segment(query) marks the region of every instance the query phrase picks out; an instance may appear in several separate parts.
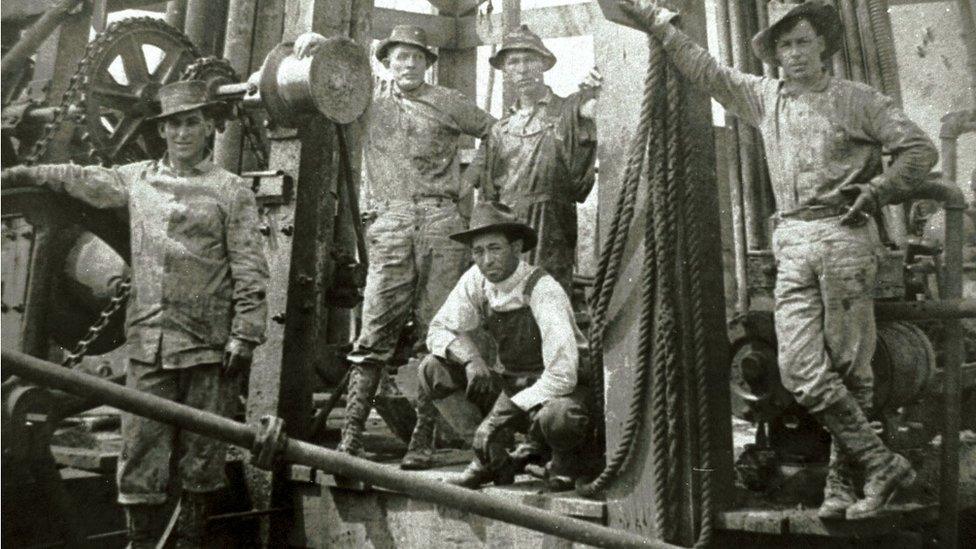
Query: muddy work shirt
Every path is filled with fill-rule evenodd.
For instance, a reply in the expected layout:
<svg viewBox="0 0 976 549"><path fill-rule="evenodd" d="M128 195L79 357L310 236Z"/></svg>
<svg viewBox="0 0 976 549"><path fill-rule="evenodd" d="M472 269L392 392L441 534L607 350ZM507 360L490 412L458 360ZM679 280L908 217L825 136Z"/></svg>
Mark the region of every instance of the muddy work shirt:
<svg viewBox="0 0 976 549"><path fill-rule="evenodd" d="M673 61L683 74L747 124L758 127L763 138L777 210L782 214L817 206L846 207L851 200L840 192L851 184L871 184L880 205L905 200L936 163L937 152L930 140L889 98L867 85L825 75L813 89L798 93L788 82L744 73L719 63L705 50L671 25L655 32ZM893 161L882 174L881 152L893 155Z"/></svg>
<svg viewBox="0 0 976 549"><path fill-rule="evenodd" d="M595 182L596 130L594 121L580 115L580 105L593 96L592 92L582 91L565 98L556 95L547 87L547 93L534 105L514 105L509 114L492 127L489 137L482 145L466 176L488 196L493 197L510 206L518 216L538 232L539 244L528 256L529 263L544 267L570 294L577 239L577 220L576 203L585 200Z"/></svg>
<svg viewBox="0 0 976 549"><path fill-rule="evenodd" d="M460 279L432 321L427 337L427 345L433 355L446 359L449 346L453 355L470 357L480 354L480 350L473 348L464 349L456 347L470 340L462 336L481 328L488 329L487 323L492 316L528 308L538 328L538 336L541 340L541 373L534 383L510 398L521 410L528 410L553 398L571 394L577 387L579 358L578 347L584 340L575 322L575 318L568 296L551 276L543 276L536 281L529 297L525 289L536 269L522 260L511 277L497 283L489 282L476 266L472 266ZM523 373L528 368L523 364L505 364L501 361L507 354L499 349L499 360L493 369L502 375ZM528 362L535 362L535 356L528 356Z"/></svg>
<svg viewBox="0 0 976 549"><path fill-rule="evenodd" d="M461 188L458 155L458 141L461 134L480 138L486 135L494 119L458 91L425 83L412 91L403 91L392 81L382 80L377 83L367 117L367 131L364 156L366 168L361 201L364 211L381 209L389 203L409 201L417 197L442 197L457 201L471 190Z"/></svg>
<svg viewBox="0 0 976 549"><path fill-rule="evenodd" d="M15 180L26 175L25 180L71 196L96 208L125 210L129 218L132 262L132 292L128 302L126 325L129 356L144 363L155 363L160 353L162 367L171 369L221 362L225 344L232 337L257 344L264 341L266 318L265 298L268 270L258 230L259 221L254 196L245 181L205 160L185 173L177 173L165 160L145 161L114 168L67 165L10 168L4 175Z"/></svg>

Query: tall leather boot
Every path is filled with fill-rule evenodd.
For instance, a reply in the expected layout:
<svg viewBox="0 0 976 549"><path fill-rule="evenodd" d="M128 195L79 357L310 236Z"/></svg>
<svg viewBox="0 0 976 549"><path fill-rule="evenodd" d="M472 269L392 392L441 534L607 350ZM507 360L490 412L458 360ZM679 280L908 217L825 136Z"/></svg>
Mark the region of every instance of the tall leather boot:
<svg viewBox="0 0 976 549"><path fill-rule="evenodd" d="M206 546L207 526L211 510L212 494L183 491L180 502L181 507L179 516L177 520L177 538L176 547L182 549L201 549Z"/></svg>
<svg viewBox="0 0 976 549"><path fill-rule="evenodd" d="M159 509L159 505L150 505L139 504L135 505L124 505L129 543L127 547L130 549L153 549L156 545L156 536L154 531L155 525L156 515Z"/></svg>
<svg viewBox="0 0 976 549"><path fill-rule="evenodd" d="M906 458L889 450L870 426L866 416L852 396L848 394L822 411L815 414L816 418L830 431L834 441L839 442L840 450L862 467L864 474L864 497L847 508L845 515L848 520L866 518L878 515L885 504L894 496L898 489L909 486L914 482L916 475L911 465Z"/></svg>
<svg viewBox="0 0 976 549"><path fill-rule="evenodd" d="M818 510L818 517L825 519L838 519L846 517L846 510L858 500L854 484L854 469L850 461L839 448L839 444L836 440L832 440L828 470L824 490L824 499Z"/></svg>
<svg viewBox="0 0 976 549"><path fill-rule="evenodd" d="M341 441L336 450L358 457L362 457L364 453L362 439L365 423L372 408L373 402L383 371L382 366L377 364L358 364L352 366L346 399L346 409Z"/></svg>
<svg viewBox="0 0 976 549"><path fill-rule="evenodd" d="M410 441L407 452L401 460L400 468L406 470L419 470L431 468L433 449L433 434L437 411L430 396L422 392L418 397L417 404L415 408L417 419Z"/></svg>

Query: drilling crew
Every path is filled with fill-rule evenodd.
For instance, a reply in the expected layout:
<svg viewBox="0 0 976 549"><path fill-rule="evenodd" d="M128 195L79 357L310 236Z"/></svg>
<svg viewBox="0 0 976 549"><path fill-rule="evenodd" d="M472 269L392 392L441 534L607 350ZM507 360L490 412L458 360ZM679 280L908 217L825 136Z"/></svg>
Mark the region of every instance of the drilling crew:
<svg viewBox="0 0 976 549"><path fill-rule="evenodd" d="M162 112L156 118L168 150L160 160L143 161L112 168L68 164L10 168L2 171L3 186L25 184L43 186L97 208L124 210L129 220L132 281L126 319L128 360L126 386L225 417L233 412L240 388L239 377L251 367L253 349L265 340L267 267L260 238L258 212L253 194L245 180L212 164L207 146L216 129L205 82L182 80L159 89ZM118 501L126 510L130 547L155 547L157 515L170 489L171 463L182 488L177 543L179 547L203 547L212 494L225 486L225 445L213 439L131 414L122 414L123 443L118 464Z"/></svg>
<svg viewBox="0 0 976 549"><path fill-rule="evenodd" d="M432 321L426 340L431 353L423 360L418 371L421 400L434 401L455 400L455 409L467 408L467 414L446 415L448 421L485 416L474 432L472 445L477 455L461 476L450 481L474 489L490 481L500 484L512 483L515 474L533 459L544 460L551 454L547 470L551 490L571 488L573 478L589 472L596 460L586 460L593 444L587 444L590 420L590 392L580 376L578 346L583 341L567 293L543 268L522 261L521 254L532 250L538 242L536 231L518 219L506 205L486 201L475 204L469 229L450 236L469 247L475 265L466 271ZM526 441L509 454L513 430L526 431ZM433 420L420 417L417 424Z"/></svg>
<svg viewBox="0 0 976 549"><path fill-rule="evenodd" d="M509 112L495 125L466 173L486 196L510 205L518 216L538 232L540 242L527 259L532 264L542 266L572 297L572 278L576 258L577 228L576 203L585 200L595 182L596 130L593 113L603 77L594 68L581 85L579 91L565 98L558 96L545 83L543 74L555 65L556 57L530 29L524 25L505 36L501 47L489 60L492 67L502 72L505 80L514 87L517 97Z"/></svg>
<svg viewBox="0 0 976 549"><path fill-rule="evenodd" d="M429 322L470 262L466 247L447 238L467 225L460 206L469 202L473 189L462 186L457 150L461 134L483 138L495 120L458 91L424 82L425 70L438 60L423 29L410 25L397 25L378 46L374 55L392 72L392 80L379 80L375 86L372 103L366 114L365 175L361 194L364 214L370 219L366 235L370 262L364 293L361 333L347 359L353 369L350 376L345 419L339 450L354 455L363 456L362 433L385 367L391 361L402 331L412 313L416 337L424 338ZM326 39L317 33L306 33L296 40L295 53L300 57L310 54Z"/></svg>
<svg viewBox="0 0 976 549"><path fill-rule="evenodd" d="M934 165L938 154L925 134L890 99L866 85L829 76L823 65L843 42L843 27L836 10L828 1L808 1L798 5L770 2L771 25L752 39L753 52L765 62L782 68L782 80L742 73L719 63L671 23L676 14L649 0L618 0L618 6L657 39L679 71L746 123L758 127L764 141L776 207L773 249L777 264L775 315L779 368L783 384L831 433L832 447L823 502L818 512L821 517L859 519L876 515L897 490L914 482L915 474L909 461L888 449L867 421L873 386L871 362L876 343L873 298L880 242L876 223L869 213L884 205L906 199ZM863 498L859 499L854 478L858 467L863 473ZM881 151L894 155L891 163L882 174Z"/></svg>

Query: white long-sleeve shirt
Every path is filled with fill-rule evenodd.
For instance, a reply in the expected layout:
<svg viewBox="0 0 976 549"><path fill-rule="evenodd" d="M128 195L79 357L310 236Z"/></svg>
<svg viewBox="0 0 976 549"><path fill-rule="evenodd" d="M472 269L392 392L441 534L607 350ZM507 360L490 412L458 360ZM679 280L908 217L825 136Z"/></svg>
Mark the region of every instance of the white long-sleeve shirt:
<svg viewBox="0 0 976 549"><path fill-rule="evenodd" d="M585 340L577 326L569 298L560 285L549 275L542 276L537 282L527 303L524 293L525 285L534 268L521 260L514 273L508 278L496 284L487 280L476 266L472 266L459 280L432 321L427 336L427 348L436 356L447 359L448 348L462 334L479 328L483 321L481 314L485 303L495 312L506 312L529 306L540 331L544 371L535 383L513 396L511 400L521 409L529 410L551 398L570 394L576 388L579 357L578 346Z"/></svg>

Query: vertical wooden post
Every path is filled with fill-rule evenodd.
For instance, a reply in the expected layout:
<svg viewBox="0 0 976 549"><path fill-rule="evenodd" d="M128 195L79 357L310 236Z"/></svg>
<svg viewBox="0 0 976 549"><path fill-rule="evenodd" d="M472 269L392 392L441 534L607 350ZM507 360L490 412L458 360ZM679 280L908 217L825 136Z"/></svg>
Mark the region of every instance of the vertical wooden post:
<svg viewBox="0 0 976 549"><path fill-rule="evenodd" d="M703 255L708 263L701 274L705 302L710 304L705 320L708 337L707 378L710 439L704 443L711 453L710 474L715 508L726 507L731 490L732 451L727 342L714 141L710 99L698 89L689 88L687 94L684 128L687 147L696 154L689 173L690 182L700 193ZM701 515L701 451L697 421L697 389L689 382L681 387L680 466L664 474L680 475L682 488L676 500L664 502L654 499L654 473L651 466L650 408L645 409L644 430L637 435L635 453L630 465L607 490L608 525L656 537L654 514L662 504L678 509L677 538L669 541L690 546L695 540ZM597 64L606 76L597 119L601 181L599 192L601 205L615 204L629 142L632 138L643 93L643 80L647 59L647 35L602 20L594 27L594 42ZM638 300L634 299L634 281L641 281L642 241L646 184L640 187L631 238L625 252L618 285L608 311L608 328L604 345L607 445L612 450L621 440L636 368L637 326L640 313ZM681 0L667 3L682 14L682 28L695 40L705 45L705 0ZM608 227L613 208L601 207L600 228ZM687 303L679 302L680 314L686 314ZM690 380L690 370L681 375Z"/></svg>
<svg viewBox="0 0 976 549"><path fill-rule="evenodd" d="M227 19L223 52L223 58L228 61L238 75L246 79L251 62L257 0L230 0ZM240 170L242 139L242 124L236 120L231 120L226 123L224 131L217 135L214 145L214 160L224 168L235 173Z"/></svg>
<svg viewBox="0 0 976 549"><path fill-rule="evenodd" d="M521 24L521 0L503 0L502 4L503 6L502 16L503 20L503 28L502 37L508 33L518 29ZM502 113L505 113L510 106L513 105L516 99L516 93L508 79L503 76L503 90Z"/></svg>

